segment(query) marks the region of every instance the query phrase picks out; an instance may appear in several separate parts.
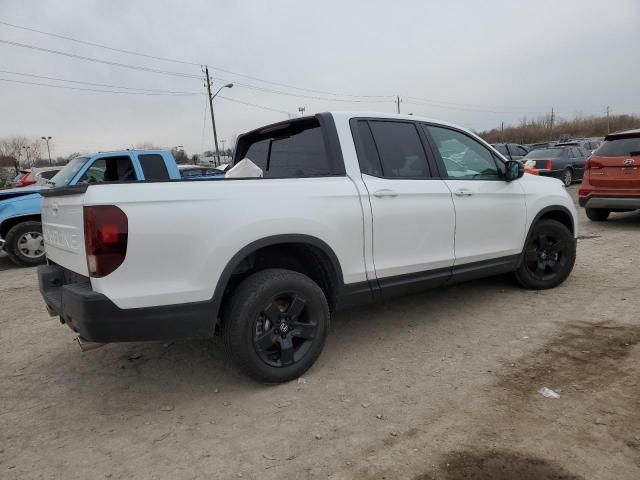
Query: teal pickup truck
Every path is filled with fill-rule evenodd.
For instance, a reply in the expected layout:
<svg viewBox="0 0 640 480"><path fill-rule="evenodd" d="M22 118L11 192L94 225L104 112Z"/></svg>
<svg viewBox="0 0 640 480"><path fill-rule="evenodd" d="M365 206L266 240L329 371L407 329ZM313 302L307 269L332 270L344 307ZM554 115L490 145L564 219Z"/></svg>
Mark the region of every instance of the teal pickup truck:
<svg viewBox="0 0 640 480"><path fill-rule="evenodd" d="M157 180L177 180L182 178L171 152L162 150L133 150L105 152L77 157L73 159L44 186L18 188L0 191L0 249L4 249L10 259L19 266L33 266L44 262L44 242L41 223L41 203L42 197L39 192L43 189L101 182L127 182Z"/></svg>

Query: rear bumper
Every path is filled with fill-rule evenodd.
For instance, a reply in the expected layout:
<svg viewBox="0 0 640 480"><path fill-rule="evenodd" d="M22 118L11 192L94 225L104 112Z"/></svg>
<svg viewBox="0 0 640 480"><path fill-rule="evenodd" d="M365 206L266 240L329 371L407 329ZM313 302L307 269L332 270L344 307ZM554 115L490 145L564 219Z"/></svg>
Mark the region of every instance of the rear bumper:
<svg viewBox="0 0 640 480"><path fill-rule="evenodd" d="M211 302L205 302L131 309L121 309L105 296L92 290L89 278L76 274L57 265L44 265L38 267L38 278L40 291L50 315L58 317L85 340L93 342L116 342L177 339L186 338L205 338L213 336L216 320L213 316Z"/></svg>
<svg viewBox="0 0 640 480"><path fill-rule="evenodd" d="M593 208L610 209L614 210L619 209L623 210L632 209L640 209L640 196L621 196L617 197L613 196L601 196L594 195L586 197L579 197L579 206L587 208Z"/></svg>

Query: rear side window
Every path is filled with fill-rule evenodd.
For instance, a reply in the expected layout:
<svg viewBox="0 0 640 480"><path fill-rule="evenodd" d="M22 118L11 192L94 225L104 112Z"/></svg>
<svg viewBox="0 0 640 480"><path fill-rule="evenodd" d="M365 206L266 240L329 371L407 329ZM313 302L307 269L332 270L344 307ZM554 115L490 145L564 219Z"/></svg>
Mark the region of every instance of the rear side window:
<svg viewBox="0 0 640 480"><path fill-rule="evenodd" d="M539 159L558 158L562 157L565 149L559 148L554 148L552 149L539 149L529 152L526 157L528 159Z"/></svg>
<svg viewBox="0 0 640 480"><path fill-rule="evenodd" d="M369 125L381 163L382 173L385 178L429 178L430 174L425 152L416 127L413 123L386 121L369 121Z"/></svg>
<svg viewBox="0 0 640 480"><path fill-rule="evenodd" d="M158 154L144 154L138 156L139 161L142 168L145 179L150 180L169 180L169 175L163 157Z"/></svg>
<svg viewBox="0 0 640 480"><path fill-rule="evenodd" d="M266 178L284 178L344 175L344 165L327 154L323 132L317 118L307 118L286 123L273 125L246 135L239 140L237 150L237 160L247 158L261 168Z"/></svg>
<svg viewBox="0 0 640 480"><path fill-rule="evenodd" d="M357 147L357 154L361 172L369 175L381 177L383 176L381 164L373 137L367 121L362 120L357 122L356 127L358 136L360 141Z"/></svg>
<svg viewBox="0 0 640 480"><path fill-rule="evenodd" d="M297 177L318 176L330 174L330 170L321 129L317 126L291 135L285 138L273 139L268 162L267 177Z"/></svg>
<svg viewBox="0 0 640 480"><path fill-rule="evenodd" d="M636 137L628 138L616 138L604 141L600 147L597 150L595 154L599 156L612 157L636 155L640 155L640 136Z"/></svg>

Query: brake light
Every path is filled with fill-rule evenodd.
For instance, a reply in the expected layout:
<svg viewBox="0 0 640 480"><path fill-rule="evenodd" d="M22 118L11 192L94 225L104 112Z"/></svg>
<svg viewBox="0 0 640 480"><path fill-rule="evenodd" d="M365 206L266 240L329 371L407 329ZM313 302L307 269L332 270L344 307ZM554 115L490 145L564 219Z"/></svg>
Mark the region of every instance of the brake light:
<svg viewBox="0 0 640 480"><path fill-rule="evenodd" d="M589 157L586 162L585 165L585 170L589 170L600 169L602 168L602 164L600 162L594 161L592 157Z"/></svg>
<svg viewBox="0 0 640 480"><path fill-rule="evenodd" d="M552 170L553 168L553 160L547 160L545 165L545 169L548 170Z"/></svg>
<svg viewBox="0 0 640 480"><path fill-rule="evenodd" d="M21 177L17 186L22 187L32 185L36 183L36 182L33 177L33 172L28 172Z"/></svg>
<svg viewBox="0 0 640 480"><path fill-rule="evenodd" d="M111 205L93 206L84 207L84 223L87 263L90 277L99 278L108 275L117 269L124 261L126 254L128 239L128 220L126 214L118 207Z"/></svg>

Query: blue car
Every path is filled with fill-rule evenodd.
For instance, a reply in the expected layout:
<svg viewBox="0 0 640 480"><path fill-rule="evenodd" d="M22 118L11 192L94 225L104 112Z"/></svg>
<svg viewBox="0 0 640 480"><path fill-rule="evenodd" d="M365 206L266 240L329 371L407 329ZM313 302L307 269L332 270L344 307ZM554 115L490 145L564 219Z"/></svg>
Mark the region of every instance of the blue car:
<svg viewBox="0 0 640 480"><path fill-rule="evenodd" d="M21 266L33 266L44 262L44 242L41 223L41 196L39 192L44 188L62 187L85 183L142 181L147 180L177 180L182 178L171 152L162 150L137 150L135 151L118 151L97 153L74 158L44 186L18 188L0 191L0 246L14 263Z"/></svg>

